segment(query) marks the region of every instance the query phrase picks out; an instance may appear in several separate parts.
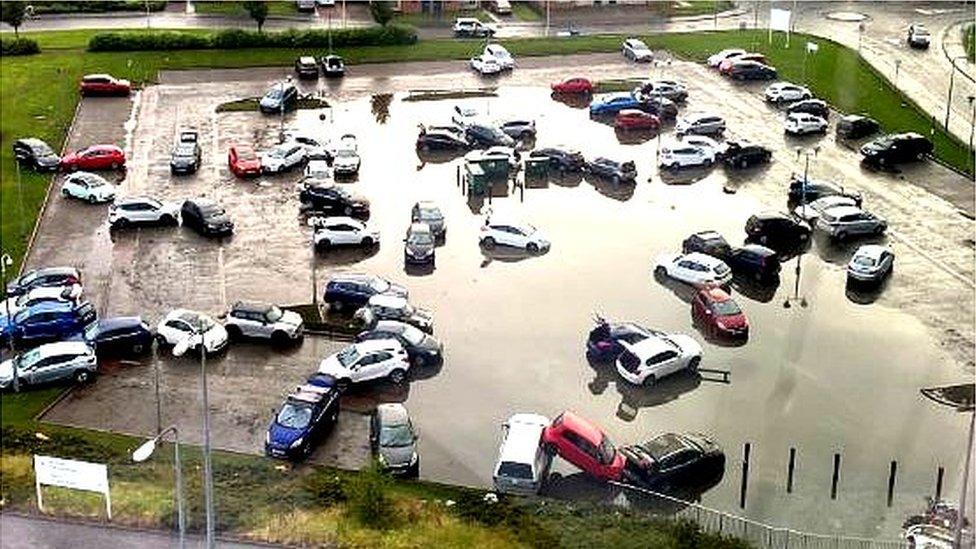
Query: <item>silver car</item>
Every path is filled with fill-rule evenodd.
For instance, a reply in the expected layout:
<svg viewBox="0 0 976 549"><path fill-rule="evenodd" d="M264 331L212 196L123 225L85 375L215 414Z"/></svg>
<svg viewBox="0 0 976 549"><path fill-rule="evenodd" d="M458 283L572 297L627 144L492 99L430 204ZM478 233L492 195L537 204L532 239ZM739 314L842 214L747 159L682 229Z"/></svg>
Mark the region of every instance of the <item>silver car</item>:
<svg viewBox="0 0 976 549"><path fill-rule="evenodd" d="M274 305L255 302L236 302L228 313L225 322L225 327L229 336L235 339L245 337L271 340L273 343L281 345L300 340L303 336L303 321L300 315L292 311L285 311Z"/></svg>
<svg viewBox="0 0 976 549"><path fill-rule="evenodd" d="M411 422L408 411L402 404L396 403L379 404L371 420L371 430L370 439L380 465L391 474L413 477L419 476L419 456L416 443L418 436Z"/></svg>
<svg viewBox="0 0 976 549"><path fill-rule="evenodd" d="M889 275L893 269L894 253L889 247L881 245L864 245L859 247L849 262L847 269L848 280L860 282L879 282Z"/></svg>
<svg viewBox="0 0 976 549"><path fill-rule="evenodd" d="M880 235L887 230L887 223L884 219L854 206L838 206L821 212L816 224L817 228L837 240L843 240L851 236Z"/></svg>
<svg viewBox="0 0 976 549"><path fill-rule="evenodd" d="M45 344L0 363L0 390L12 387L15 369L20 385L35 385L63 380L72 379L78 383L86 383L92 380L98 370L98 366L95 352L87 343L78 341L70 341Z"/></svg>
<svg viewBox="0 0 976 549"><path fill-rule="evenodd" d="M679 136L689 134L707 135L720 134L726 130L726 124L723 118L717 115L706 113L693 113L679 119L675 127L675 131Z"/></svg>
<svg viewBox="0 0 976 549"><path fill-rule="evenodd" d="M434 233L436 237L441 238L446 235L446 220L439 206L434 201L419 201L413 206L411 214L411 221L415 223L426 223Z"/></svg>

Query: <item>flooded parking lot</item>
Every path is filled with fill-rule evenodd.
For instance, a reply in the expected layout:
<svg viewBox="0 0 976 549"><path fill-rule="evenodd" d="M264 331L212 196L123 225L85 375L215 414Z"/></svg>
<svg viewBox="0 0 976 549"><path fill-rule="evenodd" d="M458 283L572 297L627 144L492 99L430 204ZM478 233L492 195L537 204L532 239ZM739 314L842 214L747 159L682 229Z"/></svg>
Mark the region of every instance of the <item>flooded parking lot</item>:
<svg viewBox="0 0 976 549"><path fill-rule="evenodd" d="M966 180L929 162L892 174L862 170L856 153L831 138L784 139L778 112L761 101L761 86L733 86L699 66L680 62L653 68L624 65L616 55L526 60L516 73L498 81L497 97L407 102L407 90L484 86L485 81L458 69L460 62L357 68L340 84L320 84L333 108L278 117L249 113L214 113L216 104L260 94L280 69L167 74L137 99L122 194L150 194L166 200L206 195L223 204L237 226L233 238L211 242L181 228L147 228L110 235L103 209L51 197L29 264L77 264L85 273L86 290L103 316L138 313L155 322L171 308L185 306L218 314L239 298L297 304L311 301L313 260L321 283L334 272L350 271L380 274L408 286L412 301L435 312L435 334L446 343L446 361L440 370L419 372L408 386L358 392L345 399L339 431L315 459L355 467L366 455L363 413L380 401L405 401L421 432L421 475L427 479L488 486L503 420L513 413L530 411L552 416L568 408L596 421L620 444L640 440L661 432L691 430L711 433L725 447L729 462L723 482L700 497L709 506L795 529L865 535L889 534L933 491L937 466L947 467L946 493L953 493L965 430L964 421L924 401L918 388L972 374L973 308L971 223L950 200ZM897 253L895 276L878 293L847 290L844 268L854 248L816 239L808 252L785 263L778 286L733 283L733 294L751 321L752 333L744 347L711 344L691 325L689 288L651 276L656 255L680 250L681 241L695 230L714 229L738 246L746 218L762 209L785 209L788 175L802 169L795 148L818 146L810 173L864 193L866 208L889 219L888 243ZM619 135L608 125L589 119L585 106L552 101L546 84L572 74L571 65L593 78L651 75L676 78L689 83L689 110L711 110L726 117L729 138L749 138L775 149L772 165L731 175L720 168L661 175L655 166L657 146L674 138L669 126L660 135ZM530 116L536 120L539 145L567 144L586 155L636 161L639 177L634 187L572 175L522 189L498 183L489 204L463 195L455 180L460 158L420 158L413 147L419 123L446 123L455 104L474 106L494 118ZM226 168L226 150L234 142L270 147L281 127L334 137L355 132L364 164L348 189L372 200L371 222L382 234L381 245L371 253L348 251L312 256L311 233L298 215L296 173L244 181L234 179ZM272 407L340 344L309 336L301 347L283 354L255 345L234 346L209 369L217 448L259 452ZM611 367L588 364L582 349L594 314L694 336L705 347L702 367L730 372L729 383L678 375L650 389L626 385ZM138 433L153 431L152 368L129 365L72 394L47 416L52 421ZM401 242L415 201L434 199L445 213L449 230L432 272L405 270ZM199 417L199 369L190 360L159 359L166 420L178 422L192 440ZM553 242L550 252L537 256L477 246L478 231L489 211L521 217L536 225ZM70 144L119 139L130 109L128 101L85 101ZM169 176L169 150L178 128L197 127L204 141L204 167L193 177ZM739 509L739 464L744 442L753 444L746 508ZM888 463L900 462L894 507L884 505ZM786 463L791 446L799 453L794 493L785 493ZM838 498L829 497L833 453L843 454Z"/></svg>

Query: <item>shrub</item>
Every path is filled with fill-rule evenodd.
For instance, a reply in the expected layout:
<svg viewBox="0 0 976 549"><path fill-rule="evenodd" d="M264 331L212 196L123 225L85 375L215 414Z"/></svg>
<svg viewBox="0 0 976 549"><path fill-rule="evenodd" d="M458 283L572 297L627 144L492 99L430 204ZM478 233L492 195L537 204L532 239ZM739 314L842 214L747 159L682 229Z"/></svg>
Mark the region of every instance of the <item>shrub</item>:
<svg viewBox="0 0 976 549"><path fill-rule="evenodd" d="M366 468L356 475L350 484L348 492L348 504L350 512L364 526L376 529L383 529L391 527L395 524L397 518L394 506L389 495L391 480L380 468L378 464L374 461Z"/></svg>
<svg viewBox="0 0 976 549"><path fill-rule="evenodd" d="M0 40L0 55L5 56L31 55L39 53L40 49L36 41L31 39L21 38L10 39L4 38Z"/></svg>
<svg viewBox="0 0 976 549"><path fill-rule="evenodd" d="M89 41L88 49L93 52L118 51L161 50L206 49L210 47L210 40L208 36L195 34L176 32L112 32L110 33L97 33Z"/></svg>
<svg viewBox="0 0 976 549"><path fill-rule="evenodd" d="M342 478L333 472L325 470L317 470L304 479L304 485L305 489L315 496L318 503L326 505L331 505L342 502L347 501L346 482Z"/></svg>

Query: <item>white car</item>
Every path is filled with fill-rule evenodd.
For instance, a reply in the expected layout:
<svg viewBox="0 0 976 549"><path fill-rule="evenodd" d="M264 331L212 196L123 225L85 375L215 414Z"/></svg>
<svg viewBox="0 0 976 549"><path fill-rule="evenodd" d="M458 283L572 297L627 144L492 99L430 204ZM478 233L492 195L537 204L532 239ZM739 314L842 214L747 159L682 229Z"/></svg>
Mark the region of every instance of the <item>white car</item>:
<svg viewBox="0 0 976 549"><path fill-rule="evenodd" d="M778 82L768 86L764 92L764 97L767 102L776 103L793 102L812 98L813 96L808 88L788 82Z"/></svg>
<svg viewBox="0 0 976 549"><path fill-rule="evenodd" d="M503 440L499 450L499 456L493 472L493 485L498 492L520 495L534 495L540 491L550 468L552 459L542 446L541 439L543 430L551 423L550 419L542 415L527 413L519 413L511 416L503 425Z"/></svg>
<svg viewBox="0 0 976 549"><path fill-rule="evenodd" d="M310 217L308 223L314 226L314 244L317 249L324 249L336 246L354 245L370 247L379 243L380 237L379 231L373 230L363 222L349 217Z"/></svg>
<svg viewBox="0 0 976 549"><path fill-rule="evenodd" d="M150 197L129 197L116 200L110 207L108 218L109 224L114 228L121 228L132 224L149 223L174 224L179 222L181 203L164 203Z"/></svg>
<svg viewBox="0 0 976 549"><path fill-rule="evenodd" d="M697 134L699 135L720 134L726 130L726 123L722 117L714 114L703 112L696 113L691 113L679 118L675 126L675 131L677 135Z"/></svg>
<svg viewBox="0 0 976 549"><path fill-rule="evenodd" d="M225 348L228 342L228 334L225 328L208 315L185 309L175 309L168 314L157 324L156 337L158 344L173 346L184 344L190 349L199 350L204 342L207 353L215 353Z"/></svg>
<svg viewBox="0 0 976 549"><path fill-rule="evenodd" d="M726 263L719 259L699 252L694 252L686 255L678 254L666 254L658 257L654 271L656 276L666 276L697 287L718 286L728 285L732 278L732 272Z"/></svg>
<svg viewBox="0 0 976 549"><path fill-rule="evenodd" d="M718 142L711 138L706 136L692 134L682 136L679 141L681 143L700 147L704 149L710 150L716 155L721 148Z"/></svg>
<svg viewBox="0 0 976 549"><path fill-rule="evenodd" d="M483 115L475 108L470 106L456 105L453 110L451 119L453 123L460 128L464 128L471 124L479 121Z"/></svg>
<svg viewBox="0 0 976 549"><path fill-rule="evenodd" d="M396 384L404 383L410 364L407 352L396 339L381 339L379 340L369 340L353 344L321 361L318 369L318 373L330 375L336 378L340 387L355 383L386 378Z"/></svg>
<svg viewBox="0 0 976 549"><path fill-rule="evenodd" d="M319 181L328 181L331 176L331 169L327 161L318 159L316 160L309 160L304 169L303 174L303 179L313 179Z"/></svg>
<svg viewBox="0 0 976 549"><path fill-rule="evenodd" d="M893 251L887 246L870 244L860 246L852 257L847 268L847 275L850 280L862 282L878 282L891 273L895 257Z"/></svg>
<svg viewBox="0 0 976 549"><path fill-rule="evenodd" d="M857 206L857 202L853 197L838 195L832 195L820 198L808 204L798 206L793 210L796 216L809 222L813 222L826 210L840 206Z"/></svg>
<svg viewBox="0 0 976 549"><path fill-rule="evenodd" d="M50 301L69 302L78 303L83 292L83 288L79 283L67 286L38 287L31 290L26 293L16 297L11 297L0 303L0 314L5 316L9 314L8 318L12 319L14 314L20 310L42 302Z"/></svg>
<svg viewBox="0 0 976 549"><path fill-rule="evenodd" d="M333 163L333 170L336 175L350 175L355 174L360 170L361 161L358 150L357 138L352 134L346 134L341 137L335 152Z"/></svg>
<svg viewBox="0 0 976 549"><path fill-rule="evenodd" d="M303 319L299 314L293 311L283 310L275 305L258 302L236 302L227 314L225 322L225 327L230 337L237 339L245 337L269 340L273 343L279 345L300 340L303 336Z"/></svg>
<svg viewBox="0 0 976 549"><path fill-rule="evenodd" d="M721 63L723 61L727 59L737 57L746 54L747 50L736 48L726 49L710 56L707 61L709 67L717 68Z"/></svg>
<svg viewBox="0 0 976 549"><path fill-rule="evenodd" d="M503 70L501 66L494 57L482 54L482 56L471 58L470 63L471 68L482 75L492 75L500 73Z"/></svg>
<svg viewBox="0 0 976 549"><path fill-rule="evenodd" d="M510 70L515 68L516 64L514 59L505 47L499 44L487 44L482 55L492 57L501 68L503 70Z"/></svg>
<svg viewBox="0 0 976 549"><path fill-rule="evenodd" d="M325 160L331 157L329 152L327 140L314 137L310 135L299 133L290 133L286 135L286 140L298 143L304 146L306 150L306 155L309 160Z"/></svg>
<svg viewBox="0 0 976 549"><path fill-rule="evenodd" d="M550 242L532 225L518 221L498 220L491 218L481 228L479 240L481 245L490 248L496 245L501 245L525 249L532 253L550 249Z"/></svg>
<svg viewBox="0 0 976 549"><path fill-rule="evenodd" d="M651 386L662 378L686 370L692 372L696 372L701 361L702 351L700 344L687 335L654 333L649 337L633 344L621 340L620 344L624 349L616 361L616 370L628 382L637 385Z"/></svg>
<svg viewBox="0 0 976 549"><path fill-rule="evenodd" d="M828 126L828 122L823 118L808 113L796 112L787 114L784 123L784 129L786 133L793 135L802 135L812 133L826 133Z"/></svg>
<svg viewBox="0 0 976 549"><path fill-rule="evenodd" d="M625 58L637 62L649 62L653 60L653 53L643 41L633 38L631 38L624 41L622 47L622 52Z"/></svg>
<svg viewBox="0 0 976 549"><path fill-rule="evenodd" d="M660 167L671 169L690 167L695 167L708 166L714 163L715 159L715 150L708 146L681 141L663 146L660 151L658 163Z"/></svg>
<svg viewBox="0 0 976 549"><path fill-rule="evenodd" d="M90 203L107 202L114 200L116 193L116 186L109 183L105 178L93 173L79 171L71 174L66 177L62 185L61 192L64 197L71 197L80 199Z"/></svg>
<svg viewBox="0 0 976 549"><path fill-rule="evenodd" d="M261 164L262 170L266 173L280 173L291 169L300 165L307 160L307 149L300 143L293 141L286 141L286 142L275 146L261 154Z"/></svg>

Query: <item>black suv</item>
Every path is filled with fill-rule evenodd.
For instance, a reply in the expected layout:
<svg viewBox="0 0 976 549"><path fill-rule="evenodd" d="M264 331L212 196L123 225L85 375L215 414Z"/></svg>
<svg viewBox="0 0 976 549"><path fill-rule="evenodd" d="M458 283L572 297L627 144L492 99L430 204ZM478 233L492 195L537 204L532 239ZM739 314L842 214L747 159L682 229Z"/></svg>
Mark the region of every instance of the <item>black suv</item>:
<svg viewBox="0 0 976 549"><path fill-rule="evenodd" d="M196 199L186 200L181 207L181 213L183 225L192 229L204 236L221 236L233 234L234 225L224 209L210 199Z"/></svg>
<svg viewBox="0 0 976 549"><path fill-rule="evenodd" d="M715 231L703 231L693 234L687 238L682 243L682 252L685 254L696 252L706 254L723 260L731 252L731 247L721 234Z"/></svg>
<svg viewBox="0 0 976 549"><path fill-rule="evenodd" d="M419 149L424 151L431 150L463 150L469 148L470 144L461 134L444 129L427 129L418 135L416 146Z"/></svg>
<svg viewBox="0 0 976 549"><path fill-rule="evenodd" d="M776 69L756 61L738 61L733 63L728 74L732 78L736 80L769 80L774 79L778 76Z"/></svg>
<svg viewBox="0 0 976 549"><path fill-rule="evenodd" d="M722 156L722 160L727 167L744 169L751 166L770 162L772 153L770 150L760 145L744 142L728 141Z"/></svg>
<svg viewBox="0 0 976 549"><path fill-rule="evenodd" d="M770 248L756 244L747 244L742 247L733 249L723 259L729 266L735 274L749 276L758 280L770 280L778 277L781 267L778 254Z"/></svg>
<svg viewBox="0 0 976 549"><path fill-rule="evenodd" d="M590 173L594 175L611 179L615 182L628 181L633 182L637 177L637 171L634 161L616 161L602 157L598 157L586 163L586 168Z"/></svg>
<svg viewBox="0 0 976 549"><path fill-rule="evenodd" d="M745 230L750 240L775 248L782 247L790 247L809 240L811 229L808 224L789 215L777 212L764 212L752 216L746 221Z"/></svg>
<svg viewBox="0 0 976 549"><path fill-rule="evenodd" d="M137 357L143 355L152 349L154 335L148 325L138 316L118 317L103 319L89 325L84 332L84 340L94 348L98 358L115 357Z"/></svg>
<svg viewBox="0 0 976 549"><path fill-rule="evenodd" d="M827 119L829 115L829 106L825 101L818 99L808 99L795 102L788 107L786 111L788 113L805 113Z"/></svg>
<svg viewBox="0 0 976 549"><path fill-rule="evenodd" d="M381 277L363 274L349 274L335 277L327 283L323 301L329 305L330 309L338 311L344 309L355 310L366 305L371 297L375 295L390 295L398 297L408 298L408 293L406 289Z"/></svg>
<svg viewBox="0 0 976 549"><path fill-rule="evenodd" d="M550 148L535 149L529 153L529 158L547 158L550 166L562 171L580 171L584 169L585 165L585 161L581 153L575 150L570 149Z"/></svg>
<svg viewBox="0 0 976 549"><path fill-rule="evenodd" d="M14 155L16 159L20 164L34 169L40 171L54 171L59 168L60 158L46 142L36 138L25 138L16 140L12 146Z"/></svg>
<svg viewBox="0 0 976 549"><path fill-rule="evenodd" d="M811 179L807 179L805 185L802 175L792 174L788 194L788 202L791 204L798 204L804 202L809 203L821 198L828 196L842 196L850 198L860 207L862 200L862 195L858 192L847 192L840 186L831 182Z"/></svg>
<svg viewBox="0 0 976 549"><path fill-rule="evenodd" d="M472 145L484 147L501 146L513 147L515 143L514 139L497 127L480 124L469 124L465 131L465 137Z"/></svg>
<svg viewBox="0 0 976 549"><path fill-rule="evenodd" d="M894 134L881 137L862 146L860 150L865 162L883 166L923 159L932 152L933 148L931 141L918 133L908 132L909 133Z"/></svg>
<svg viewBox="0 0 976 549"><path fill-rule="evenodd" d="M360 217L368 217L370 212L370 204L367 199L352 195L344 189L333 184L319 185L305 183L299 193L299 198L303 211L332 215L342 215Z"/></svg>
<svg viewBox="0 0 976 549"><path fill-rule="evenodd" d="M836 127L836 135L841 138L850 139L858 139L872 135L880 130L880 124L875 120L866 116L856 115L847 115L838 120Z"/></svg>

